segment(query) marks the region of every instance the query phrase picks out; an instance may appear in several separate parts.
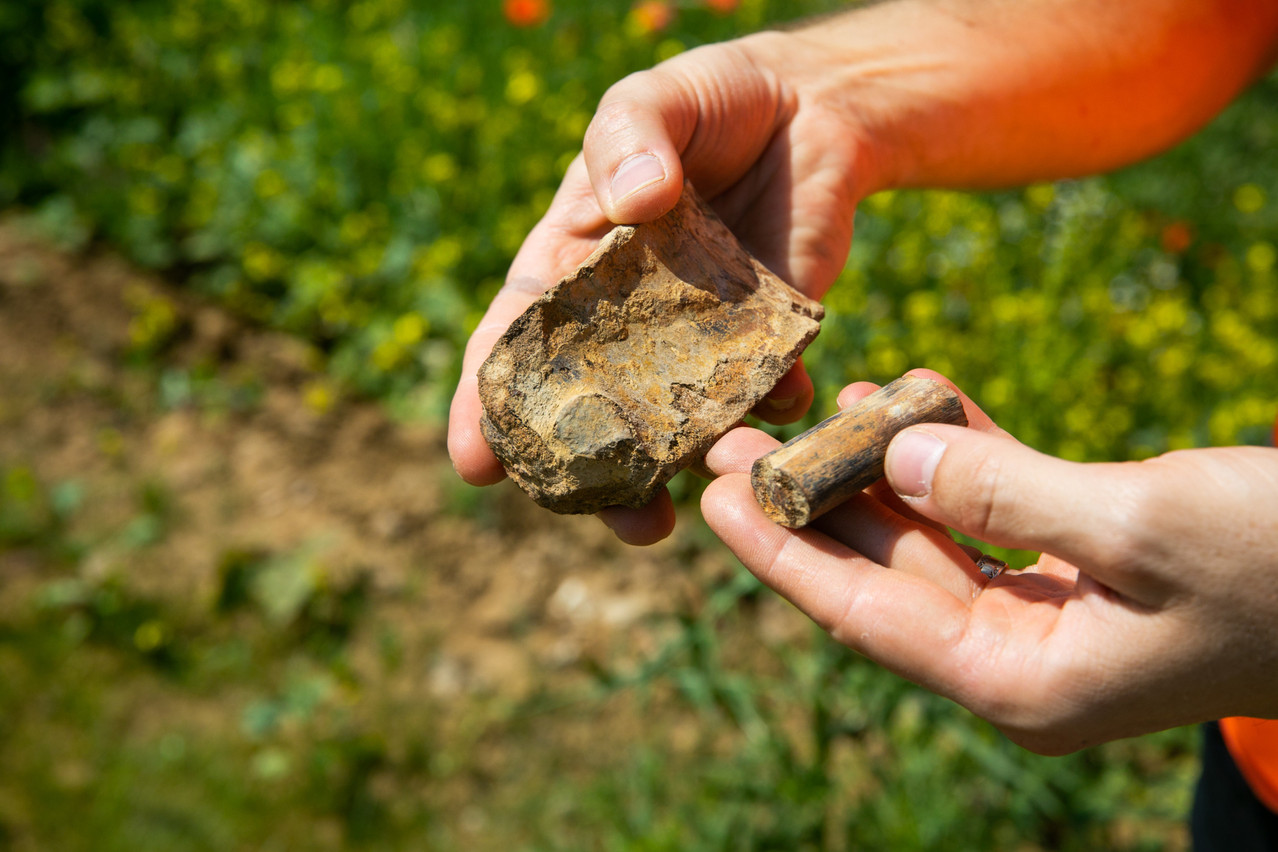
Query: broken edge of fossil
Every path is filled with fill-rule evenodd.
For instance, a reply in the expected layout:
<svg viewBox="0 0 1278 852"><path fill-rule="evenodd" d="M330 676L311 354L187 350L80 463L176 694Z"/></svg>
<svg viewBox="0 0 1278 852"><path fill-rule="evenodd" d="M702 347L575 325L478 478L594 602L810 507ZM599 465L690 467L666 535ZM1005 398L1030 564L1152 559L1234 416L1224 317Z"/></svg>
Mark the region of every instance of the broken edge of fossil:
<svg viewBox="0 0 1278 852"><path fill-rule="evenodd" d="M500 338L479 374L483 434L513 480L539 504L560 513L591 513L612 505L643 506L676 473L694 463L772 389L817 334L823 310L819 303L801 295L751 256L688 184L676 208L654 223L614 228L579 268L533 303Z"/></svg>

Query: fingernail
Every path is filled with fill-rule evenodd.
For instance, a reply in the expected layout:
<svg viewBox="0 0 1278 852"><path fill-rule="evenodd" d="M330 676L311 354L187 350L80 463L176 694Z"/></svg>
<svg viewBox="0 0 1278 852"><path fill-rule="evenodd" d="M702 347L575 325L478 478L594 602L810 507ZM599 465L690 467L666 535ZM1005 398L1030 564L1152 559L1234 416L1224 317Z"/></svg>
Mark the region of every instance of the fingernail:
<svg viewBox="0 0 1278 852"><path fill-rule="evenodd" d="M779 412L783 411L787 411L793 408L798 397L772 398L768 397L764 401L771 410Z"/></svg>
<svg viewBox="0 0 1278 852"><path fill-rule="evenodd" d="M622 200L647 186L665 179L666 173L661 161L654 155L647 152L633 155L622 162L613 174L610 186L611 197L614 203Z"/></svg>
<svg viewBox="0 0 1278 852"><path fill-rule="evenodd" d="M931 493L933 477L937 466L946 448L946 444L930 432L919 429L910 429L899 434L891 441L885 461L885 467L894 490L902 497L926 497Z"/></svg>

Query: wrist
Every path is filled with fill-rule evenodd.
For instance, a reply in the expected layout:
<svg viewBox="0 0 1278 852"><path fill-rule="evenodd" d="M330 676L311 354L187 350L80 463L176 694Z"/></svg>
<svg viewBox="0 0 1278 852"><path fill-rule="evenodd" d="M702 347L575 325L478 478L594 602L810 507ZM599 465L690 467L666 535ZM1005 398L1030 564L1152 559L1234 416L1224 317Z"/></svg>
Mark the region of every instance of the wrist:
<svg viewBox="0 0 1278 852"><path fill-rule="evenodd" d="M912 187L995 188L1106 171L1160 152L1196 130L1269 65L1278 49L1278 7L1235 0L1144 0L1121 4L1079 5L1068 0L1036 0L1019 4L982 3L965 0L897 0L837 14L773 36L788 40L789 50L771 62L796 90L800 109L823 111L843 124L857 149L857 199L882 189ZM1142 39L1132 44L1130 33L1142 32Z"/></svg>
<svg viewBox="0 0 1278 852"><path fill-rule="evenodd" d="M989 24L957 13L957 3L898 0L819 19L792 31L775 34L788 41L774 51L790 61L779 66L795 88L800 108L820 111L842 126L848 143L855 148L855 194L857 201L882 190L915 187L976 187L1020 181L1016 163L1009 163L1010 148L1020 141L1019 135L991 126L1016 111L1009 106L1015 86L1002 79L1006 72L990 73L989 68L1004 62Z"/></svg>

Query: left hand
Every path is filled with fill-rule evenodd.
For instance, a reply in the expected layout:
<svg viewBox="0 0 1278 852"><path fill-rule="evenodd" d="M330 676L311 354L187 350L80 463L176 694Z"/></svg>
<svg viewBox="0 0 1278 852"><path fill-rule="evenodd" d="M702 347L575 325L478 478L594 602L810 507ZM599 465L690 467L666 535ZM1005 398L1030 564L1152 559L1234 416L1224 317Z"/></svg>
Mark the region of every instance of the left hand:
<svg viewBox="0 0 1278 852"><path fill-rule="evenodd" d="M777 444L756 429L738 429L723 437L706 459L719 478L708 487L701 504L707 522L749 569L845 644L991 721L1016 742L1041 753L1066 753L1095 743L1229 715L1278 716L1278 465L1278 450L1250 447L1184 451L1138 463L1075 464L1039 454L1012 439L964 396L970 428L936 425L915 426L897 436L887 450L887 478L804 529L791 531L771 523L756 504L747 474L754 459ZM987 580L975 565L975 553L950 538L949 527L1001 546L1044 551L1037 564ZM845 406L875 389L866 382L846 388L839 401Z"/></svg>
<svg viewBox="0 0 1278 852"><path fill-rule="evenodd" d="M764 33L687 52L614 84L602 100L586 134L582 154L571 164L547 213L528 236L512 263L505 283L467 344L461 377L450 412L448 448L458 475L475 486L496 483L506 474L481 435L477 372L499 337L535 298L582 263L614 223L635 224L654 220L677 204L686 177L756 258L805 294L818 299L836 278L847 258L856 201L880 182L857 109L825 97L829 52L794 34ZM643 508L610 507L599 514L624 542L643 545L664 538L673 528L675 512L665 490ZM755 409L767 422L786 423L802 418L812 398L812 385L800 360ZM626 166L637 162L656 172L645 177Z"/></svg>

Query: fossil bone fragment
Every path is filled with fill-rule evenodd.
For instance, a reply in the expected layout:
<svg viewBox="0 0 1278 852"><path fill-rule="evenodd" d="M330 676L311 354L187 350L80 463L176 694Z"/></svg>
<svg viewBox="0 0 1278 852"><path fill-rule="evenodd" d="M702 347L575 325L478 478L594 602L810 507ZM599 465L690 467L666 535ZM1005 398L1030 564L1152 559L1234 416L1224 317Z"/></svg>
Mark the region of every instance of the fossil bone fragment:
<svg viewBox="0 0 1278 852"><path fill-rule="evenodd" d="M498 341L479 374L483 434L513 480L539 504L560 513L590 513L611 505L642 506L676 473L699 460L714 442L766 395L818 333L823 307L790 287L747 253L709 207L687 186L673 211L653 223L615 227L582 265L532 304Z"/></svg>

